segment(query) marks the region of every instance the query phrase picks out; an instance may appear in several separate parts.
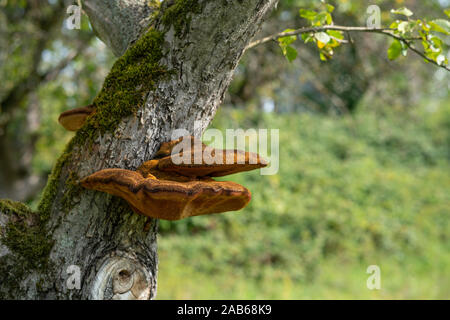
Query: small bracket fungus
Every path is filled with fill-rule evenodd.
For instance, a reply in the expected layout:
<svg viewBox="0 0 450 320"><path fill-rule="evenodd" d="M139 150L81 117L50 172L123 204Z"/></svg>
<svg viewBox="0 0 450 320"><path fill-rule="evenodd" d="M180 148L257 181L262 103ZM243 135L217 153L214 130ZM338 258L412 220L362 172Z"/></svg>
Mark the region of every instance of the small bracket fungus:
<svg viewBox="0 0 450 320"><path fill-rule="evenodd" d="M260 168L267 165L266 161L257 154L234 150L219 150L208 147L192 137L188 137L162 144L157 154L158 158L145 162L135 171L120 169L104 169L89 176L80 181L83 187L104 192L121 197L127 201L135 212L149 217L168 220L177 220L193 216L240 210L248 204L251 198L250 191L237 183L225 181L216 181L211 178ZM183 148L181 152L176 152L175 147L182 142L194 142L197 147L191 148ZM222 156L223 162L213 161L221 158ZM186 160L179 164L178 159Z"/></svg>
<svg viewBox="0 0 450 320"><path fill-rule="evenodd" d="M93 105L89 105L84 107L72 109L62 113L61 114L58 119L59 123L67 130L72 131L76 131L80 129L84 124L88 116L94 113L95 109Z"/></svg>

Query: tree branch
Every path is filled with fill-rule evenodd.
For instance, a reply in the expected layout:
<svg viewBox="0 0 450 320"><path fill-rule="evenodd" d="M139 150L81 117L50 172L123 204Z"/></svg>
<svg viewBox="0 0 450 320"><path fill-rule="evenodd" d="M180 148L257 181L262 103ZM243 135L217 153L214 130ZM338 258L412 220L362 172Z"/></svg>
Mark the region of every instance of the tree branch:
<svg viewBox="0 0 450 320"><path fill-rule="evenodd" d="M141 34L148 26L151 21L152 12L156 10L148 0L82 0L83 10L88 16L93 29L96 34L113 52L116 56L120 56L124 53L131 43L138 39Z"/></svg>
<svg viewBox="0 0 450 320"><path fill-rule="evenodd" d="M429 58L422 52L413 46L410 42L417 40L421 40L421 37L404 38L393 33L393 29L389 28L379 28L357 27L351 27L332 25L326 25L328 26L316 27L306 27L298 29L288 32L282 32L262 38L251 43L249 45L246 49L247 50L268 42L272 41L276 41L280 38L308 33L315 33L322 32L330 30L338 31L342 31L348 33L352 32L356 32L375 33L382 34L395 39L403 43L412 51L427 61L431 63L448 71L450 71L450 69L448 66L439 64L435 61Z"/></svg>

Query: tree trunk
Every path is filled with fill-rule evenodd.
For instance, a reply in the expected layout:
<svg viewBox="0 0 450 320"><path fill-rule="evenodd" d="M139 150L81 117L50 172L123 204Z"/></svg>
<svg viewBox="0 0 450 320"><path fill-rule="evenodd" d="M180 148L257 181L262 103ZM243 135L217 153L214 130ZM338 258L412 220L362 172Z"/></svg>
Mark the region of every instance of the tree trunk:
<svg viewBox="0 0 450 320"><path fill-rule="evenodd" d="M147 18L152 10L137 10L143 16L122 22L120 41L113 41L106 25L112 21L119 23L127 17L122 15L112 18L107 15L127 6L141 6L145 1L125 1L95 0L95 10L88 10L90 1L86 0L84 6L100 37L110 45L119 44L113 51L120 52L125 38L129 42L127 51L116 63L94 103L98 111L76 135L58 161L49 180L36 214L16 203L0 202L0 296L19 299L150 299L156 296L157 262L157 248L156 244L157 222L135 214L123 200L103 193L85 190L77 184L80 179L104 168L124 168L134 170L143 162L152 158L162 142L170 140L174 129L183 129L198 137L211 121L227 89L236 66L245 48L261 25L263 17L276 5L277 0L214 1L202 0L165 0L159 10L153 12L151 22ZM136 33L127 31L138 29L136 24L150 26L136 42ZM79 269L81 277L78 290L77 275Z"/></svg>

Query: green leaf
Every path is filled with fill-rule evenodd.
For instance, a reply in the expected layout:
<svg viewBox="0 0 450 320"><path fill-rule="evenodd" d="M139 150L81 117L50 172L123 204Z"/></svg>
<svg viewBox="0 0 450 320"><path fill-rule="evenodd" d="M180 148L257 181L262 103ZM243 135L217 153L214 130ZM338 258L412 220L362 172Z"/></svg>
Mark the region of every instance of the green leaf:
<svg viewBox="0 0 450 320"><path fill-rule="evenodd" d="M297 57L298 53L296 49L291 46L285 46L287 47L282 47L283 54L287 59L290 62L294 61Z"/></svg>
<svg viewBox="0 0 450 320"><path fill-rule="evenodd" d="M298 53L296 49L291 46L288 46L286 49L286 57L289 61L290 62L294 61L297 57Z"/></svg>
<svg viewBox="0 0 450 320"><path fill-rule="evenodd" d="M308 42L314 41L314 38L312 34L310 33L306 34L303 34L301 35L302 39L305 43L310 43Z"/></svg>
<svg viewBox="0 0 450 320"><path fill-rule="evenodd" d="M327 20L326 21L328 25L330 25L334 22L333 21L332 17L330 13L327 13L326 18L327 16Z"/></svg>
<svg viewBox="0 0 450 320"><path fill-rule="evenodd" d="M397 9L393 9L392 8L391 13L396 14L403 15L407 17L409 17L413 15L413 12L408 9L409 8L404 7L403 8Z"/></svg>
<svg viewBox="0 0 450 320"><path fill-rule="evenodd" d="M439 37L435 36L429 36L427 40L422 42L424 48L424 52L426 56L439 64L442 64L447 62L445 56L443 57L439 57L442 55L443 49L443 43L441 39Z"/></svg>
<svg viewBox="0 0 450 320"><path fill-rule="evenodd" d="M334 11L335 7L333 5L327 4L326 5L327 10L330 14L331 13Z"/></svg>
<svg viewBox="0 0 450 320"><path fill-rule="evenodd" d="M336 39L342 40L344 39L344 35L343 32L334 30L330 30L326 32L328 33L326 34L328 34L332 37Z"/></svg>
<svg viewBox="0 0 450 320"><path fill-rule="evenodd" d="M296 49L290 46L291 44L297 40L297 36L295 35L291 35L293 36L288 36L279 38L278 41L284 55L288 60L290 62L291 62L296 59L298 53L297 53ZM295 31L293 30L295 29L287 29L283 31L285 32L283 33Z"/></svg>
<svg viewBox="0 0 450 320"><path fill-rule="evenodd" d="M444 9L444 13L450 18L450 9L446 9L445 11Z"/></svg>
<svg viewBox="0 0 450 320"><path fill-rule="evenodd" d="M293 36L288 36L279 38L278 41L281 47L282 46L287 46L291 44L297 40L297 36L295 35L291 35ZM295 31L294 29L287 29L282 32L285 33Z"/></svg>
<svg viewBox="0 0 450 320"><path fill-rule="evenodd" d="M388 57L390 60L394 60L396 59L402 54L403 48L402 44L398 40L394 40L390 46L388 50Z"/></svg>
<svg viewBox="0 0 450 320"><path fill-rule="evenodd" d="M317 15L317 12L310 10L304 9L300 9L299 11L300 17L304 18L311 21L315 19Z"/></svg>
<svg viewBox="0 0 450 320"><path fill-rule="evenodd" d="M435 52L442 51L443 46L443 42L442 39L436 36L431 36L430 38L429 36L429 41L430 41L432 45L432 50L433 48Z"/></svg>
<svg viewBox="0 0 450 320"><path fill-rule="evenodd" d="M398 20L394 22L390 25L389 29L390 28L391 29L397 29L399 25L400 21Z"/></svg>
<svg viewBox="0 0 450 320"><path fill-rule="evenodd" d="M316 26L318 26L326 24L330 25L333 22L332 17L329 12L323 11L319 13L318 13L314 20L313 19L313 24Z"/></svg>
<svg viewBox="0 0 450 320"><path fill-rule="evenodd" d="M434 31L442 33L448 35L450 35L450 21L443 19L437 19L430 22L429 23L430 27L431 25L431 30Z"/></svg>

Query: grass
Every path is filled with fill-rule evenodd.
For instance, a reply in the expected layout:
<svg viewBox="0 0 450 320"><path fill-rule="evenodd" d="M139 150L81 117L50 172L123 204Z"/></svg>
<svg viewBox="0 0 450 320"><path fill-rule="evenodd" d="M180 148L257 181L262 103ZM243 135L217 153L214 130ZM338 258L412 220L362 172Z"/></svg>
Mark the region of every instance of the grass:
<svg viewBox="0 0 450 320"><path fill-rule="evenodd" d="M366 273L368 265L355 262L343 262L335 258L326 260L320 266L319 274L313 282L302 282L291 278L288 271L283 268L264 267L264 276L260 278L243 275L231 268L216 274L204 274L195 270L188 262L183 262L171 257L171 253L161 252L160 257L158 287L158 299L281 299L449 299L448 289L450 285L450 280L446 271L450 269L450 263L448 256L444 257L437 255L432 265L426 265L421 261L412 257L408 257L402 262L394 262L381 257L374 262L379 263L381 271L381 290L369 290L365 284L370 274Z"/></svg>

